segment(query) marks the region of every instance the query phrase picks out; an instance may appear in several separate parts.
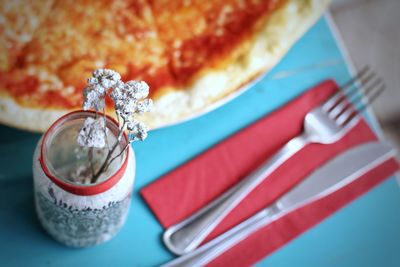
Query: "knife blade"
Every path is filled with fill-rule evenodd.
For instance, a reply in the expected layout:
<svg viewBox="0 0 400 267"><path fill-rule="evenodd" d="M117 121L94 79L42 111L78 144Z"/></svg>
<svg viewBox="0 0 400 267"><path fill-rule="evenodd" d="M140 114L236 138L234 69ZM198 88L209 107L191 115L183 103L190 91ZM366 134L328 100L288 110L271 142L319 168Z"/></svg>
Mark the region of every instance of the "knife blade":
<svg viewBox="0 0 400 267"><path fill-rule="evenodd" d="M380 162L381 158L387 159L395 155L395 150L389 146L377 142L373 142L358 146L345 152L331 160L315 171L308 177L279 199L276 202L277 207L281 210L291 210L306 203L311 202L315 199L321 198L345 186L370 169L370 164L373 164L376 160ZM341 169L337 169L339 165Z"/></svg>
<svg viewBox="0 0 400 267"><path fill-rule="evenodd" d="M161 266L167 267L190 266L202 266L208 263L253 233L275 220L292 211L324 197L348 185L352 182L381 164L396 155L396 150L388 145L376 141L359 145L340 154L319 168L288 192L282 196L272 204L241 223L195 250Z"/></svg>

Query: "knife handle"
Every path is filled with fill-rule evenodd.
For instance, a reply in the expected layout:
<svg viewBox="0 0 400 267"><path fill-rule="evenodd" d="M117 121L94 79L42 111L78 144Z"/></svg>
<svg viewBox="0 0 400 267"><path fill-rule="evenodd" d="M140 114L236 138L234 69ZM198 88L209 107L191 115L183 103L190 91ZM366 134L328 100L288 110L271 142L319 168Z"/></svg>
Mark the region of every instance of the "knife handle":
<svg viewBox="0 0 400 267"><path fill-rule="evenodd" d="M246 238L250 235L279 217L281 212L275 205L274 205L262 210L243 222L209 242L193 251L163 265L160 267L178 267L201 266L205 265Z"/></svg>
<svg viewBox="0 0 400 267"><path fill-rule="evenodd" d="M284 162L303 147L309 142L306 135L301 135L292 139L273 156L266 161L261 166L230 189L221 196L217 198L210 203L181 222L168 228L163 235L163 240L168 249L177 255L181 255L189 252L197 248L219 223L258 185Z"/></svg>

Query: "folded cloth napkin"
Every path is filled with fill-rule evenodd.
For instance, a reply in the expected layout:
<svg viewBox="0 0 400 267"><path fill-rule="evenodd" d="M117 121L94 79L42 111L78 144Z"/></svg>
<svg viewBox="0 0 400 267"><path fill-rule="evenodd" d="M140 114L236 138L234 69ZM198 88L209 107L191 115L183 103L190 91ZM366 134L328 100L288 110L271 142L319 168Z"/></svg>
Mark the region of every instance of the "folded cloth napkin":
<svg viewBox="0 0 400 267"><path fill-rule="evenodd" d="M315 87L281 108L223 141L207 151L142 189L141 194L161 224L165 227L175 224L205 205L235 184L272 155L290 139L301 133L304 115L310 110L324 101L338 88L333 81L328 80ZM346 187L322 199L290 213L255 233L211 262L208 266L247 266L255 263L296 237L394 173L400 165L392 158ZM373 140L377 138L365 122L361 122L340 141L330 145L310 144L293 156L275 171L229 214L208 237L205 242L219 235L252 215L275 200L325 162L341 152L355 145Z"/></svg>

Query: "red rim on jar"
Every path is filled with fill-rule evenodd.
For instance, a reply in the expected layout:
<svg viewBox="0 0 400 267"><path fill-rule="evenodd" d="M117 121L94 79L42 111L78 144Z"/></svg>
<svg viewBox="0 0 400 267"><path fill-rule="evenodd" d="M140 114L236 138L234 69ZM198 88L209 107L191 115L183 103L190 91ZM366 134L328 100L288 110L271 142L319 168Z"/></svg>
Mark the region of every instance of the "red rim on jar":
<svg viewBox="0 0 400 267"><path fill-rule="evenodd" d="M42 168L46 176L53 182L58 186L66 191L76 195L87 196L99 194L104 192L110 189L117 184L122 177L126 170L129 156L129 149L125 151L125 156L124 160L121 165L116 172L109 177L105 180L91 185L80 185L65 181L59 178L52 174L48 167L46 163L47 153L45 146L51 133L59 126L68 121L76 119L85 118L92 115L93 116L96 112L90 111L77 110L67 114L61 117L53 123L43 136L41 147L41 152L39 160ZM113 131L114 135L118 129L118 123L111 116L106 116L107 118L106 123L109 130ZM128 141L128 136L123 132L123 137L125 141L125 145Z"/></svg>

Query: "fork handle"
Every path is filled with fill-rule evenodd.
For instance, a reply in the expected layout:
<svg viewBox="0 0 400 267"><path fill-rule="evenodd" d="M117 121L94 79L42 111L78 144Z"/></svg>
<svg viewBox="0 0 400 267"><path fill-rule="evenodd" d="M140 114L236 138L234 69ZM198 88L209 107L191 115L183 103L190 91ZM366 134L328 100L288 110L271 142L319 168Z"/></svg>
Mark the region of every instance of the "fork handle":
<svg viewBox="0 0 400 267"><path fill-rule="evenodd" d="M275 206L271 206L260 211L231 229L193 251L160 266L163 267L179 267L200 266L204 266L217 257L246 238L251 234L255 232L274 220L281 214L280 210Z"/></svg>
<svg viewBox="0 0 400 267"><path fill-rule="evenodd" d="M181 255L191 251L198 247L211 232L229 213L233 209L259 184L283 163L299 150L310 142L305 133L292 139L281 148L277 153L266 161L257 169L223 194L181 222L168 228L163 235L163 240L168 249L177 255Z"/></svg>

